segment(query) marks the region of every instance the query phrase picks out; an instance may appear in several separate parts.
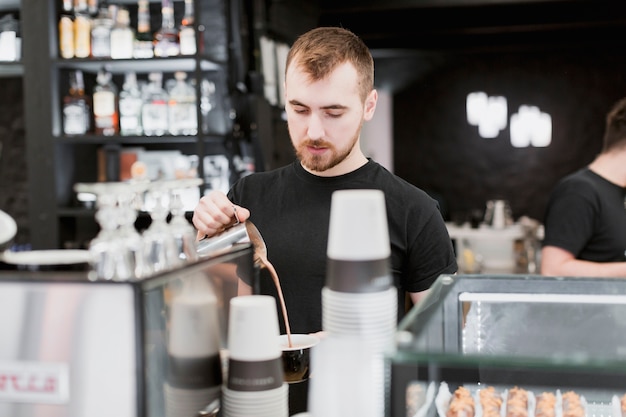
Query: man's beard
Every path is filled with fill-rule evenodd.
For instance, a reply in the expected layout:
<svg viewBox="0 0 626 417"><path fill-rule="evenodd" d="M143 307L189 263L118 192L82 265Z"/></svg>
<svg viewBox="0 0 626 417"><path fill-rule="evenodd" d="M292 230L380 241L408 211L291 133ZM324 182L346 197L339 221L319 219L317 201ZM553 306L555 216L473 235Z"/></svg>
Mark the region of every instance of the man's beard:
<svg viewBox="0 0 626 417"><path fill-rule="evenodd" d="M336 166L345 160L352 151L358 139L358 132L352 139L348 147L339 150L331 143L321 140L307 140L299 145L295 150L297 158L301 161L302 165L309 170L317 172L323 172ZM306 147L319 147L326 148L326 151L324 155L315 155L311 154L307 151Z"/></svg>

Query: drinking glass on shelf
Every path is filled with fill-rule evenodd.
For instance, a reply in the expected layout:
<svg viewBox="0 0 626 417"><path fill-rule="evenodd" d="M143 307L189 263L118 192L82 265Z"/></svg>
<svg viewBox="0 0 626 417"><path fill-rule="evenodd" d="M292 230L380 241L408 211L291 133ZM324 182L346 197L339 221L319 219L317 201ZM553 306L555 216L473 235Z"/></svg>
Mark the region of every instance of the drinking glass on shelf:
<svg viewBox="0 0 626 417"><path fill-rule="evenodd" d="M167 219L169 212L169 190L166 181L157 181L151 183L146 195L145 205L151 219L151 224L143 233L144 246L145 256L152 273L156 273L169 270L183 263L178 255L174 238L170 231Z"/></svg>
<svg viewBox="0 0 626 417"><path fill-rule="evenodd" d="M170 182L170 208L171 218L169 224L169 229L175 242L177 254L180 260L184 262L192 262L197 260L196 230L190 223L185 216L185 209L182 201L181 194L186 189L199 186L202 182L199 178L188 178L176 180Z"/></svg>
<svg viewBox="0 0 626 417"><path fill-rule="evenodd" d="M117 196L118 200L118 233L120 241L127 253L134 278L142 278L150 275L152 269L148 263L145 254L143 237L137 230L135 226L135 222L142 204L142 199L143 193L147 190L149 182L144 181L138 181L134 182L126 183L127 187L119 192Z"/></svg>
<svg viewBox="0 0 626 417"><path fill-rule="evenodd" d="M101 229L97 236L90 242L89 249L92 255L95 279L114 280L129 280L135 277L132 255L123 243L123 235L120 231L118 220L120 218L119 193L123 191L121 183L80 183L75 185L75 191L89 193L96 195L96 211L95 218Z"/></svg>
<svg viewBox="0 0 626 417"><path fill-rule="evenodd" d="M203 181L198 178L186 178L177 180L114 182L88 183L79 183L74 186L76 192L96 195L96 211L95 218L100 227L100 233L90 242L89 249L94 259L92 267L95 279L114 280L140 279L197 260L197 251L195 239L195 230L186 218L181 196L182 192L186 189L199 186ZM135 222L142 204L152 220L150 226L141 234L135 229ZM171 211L172 217L168 225L167 218Z"/></svg>

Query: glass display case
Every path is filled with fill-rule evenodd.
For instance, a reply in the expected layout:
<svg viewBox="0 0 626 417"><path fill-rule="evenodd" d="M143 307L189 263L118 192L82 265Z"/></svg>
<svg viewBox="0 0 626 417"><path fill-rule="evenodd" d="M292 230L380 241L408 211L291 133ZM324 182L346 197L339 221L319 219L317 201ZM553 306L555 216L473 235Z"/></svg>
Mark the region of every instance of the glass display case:
<svg viewBox="0 0 626 417"><path fill-rule="evenodd" d="M549 277L530 275L457 275L440 277L433 286L427 298L412 310L399 325L397 348L386 357L389 373L387 416L446 416L453 395L464 388L468 390L472 403L470 417L482 415L480 391L493 387L499 397L498 415L507 416L507 394L521 388L528 400L523 408L526 416L540 415L535 409L542 393L553 394L556 401L551 407L557 416L569 414L563 410L571 394L580 400L579 415L622 416L620 401L626 392L626 280L594 277L585 278Z"/></svg>

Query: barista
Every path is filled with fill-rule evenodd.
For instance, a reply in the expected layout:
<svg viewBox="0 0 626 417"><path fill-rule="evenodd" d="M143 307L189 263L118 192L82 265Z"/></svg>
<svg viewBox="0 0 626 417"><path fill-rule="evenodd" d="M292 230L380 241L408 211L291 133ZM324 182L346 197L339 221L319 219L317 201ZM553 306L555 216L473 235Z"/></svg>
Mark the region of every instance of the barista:
<svg viewBox="0 0 626 417"><path fill-rule="evenodd" d="M562 179L556 186L549 200L545 220L545 237L541 254L541 273L545 275L558 276L571 276L626 277L626 97L616 103L606 117L606 126L602 151L589 165Z"/></svg>
<svg viewBox="0 0 626 417"><path fill-rule="evenodd" d="M418 302L440 274L456 273L457 267L452 244L436 201L423 191L394 175L377 163L365 156L360 147L360 131L362 124L373 118L378 96L373 86L374 69L372 56L362 40L348 30L334 27L321 27L305 33L292 46L286 61L285 99L289 133L297 158L292 164L269 172L256 173L240 179L226 195L215 191L202 198L194 211L193 222L200 235L212 236L234 221L235 211L241 221L251 218L267 244L269 261L274 265L281 283L292 332L297 333L314 333L322 330L321 291L325 284L327 243L332 192L343 189L382 189L385 194L392 254L390 264L399 297L399 318L405 313L405 294L409 293L413 302ZM261 293L277 296L272 279L261 275ZM249 283L240 283L240 294L251 294Z"/></svg>

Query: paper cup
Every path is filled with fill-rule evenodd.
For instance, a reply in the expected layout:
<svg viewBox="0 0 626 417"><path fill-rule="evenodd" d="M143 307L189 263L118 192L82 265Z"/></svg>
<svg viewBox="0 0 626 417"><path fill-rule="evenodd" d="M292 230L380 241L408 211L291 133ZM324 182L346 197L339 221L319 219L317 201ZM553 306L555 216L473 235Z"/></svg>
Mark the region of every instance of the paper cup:
<svg viewBox="0 0 626 417"><path fill-rule="evenodd" d="M384 291L393 285L389 262L391 252L390 248L385 199L383 192L379 190L342 190L334 192L332 196L327 255L327 263L326 286L335 291L354 293L363 293Z"/></svg>
<svg viewBox="0 0 626 417"><path fill-rule="evenodd" d="M223 387L222 398L222 407L221 412L224 417L286 417L289 415L288 402L288 384L284 383L279 387L272 390L257 392L249 392L233 391L227 387Z"/></svg>
<svg viewBox="0 0 626 417"><path fill-rule="evenodd" d="M236 360L247 361L260 361L274 359L280 357L281 353L277 340L279 333L278 316L274 297L263 295L235 296L230 301L230 306L228 340L229 357Z"/></svg>
<svg viewBox="0 0 626 417"><path fill-rule="evenodd" d="M230 302L230 313L228 339L229 356L228 367L228 388L235 391L265 391L279 388L283 383L283 373L280 348L278 343L279 327L275 300L272 296L257 295L233 297Z"/></svg>
<svg viewBox="0 0 626 417"><path fill-rule="evenodd" d="M202 390L222 385L222 374L220 356L221 333L220 328L217 297L207 289L194 292L184 292L174 297L171 305L168 338L168 352L167 383L174 388L184 390Z"/></svg>
<svg viewBox="0 0 626 417"><path fill-rule="evenodd" d="M380 190L343 190L335 191L332 196L327 254L330 259L355 261L385 259L390 256L390 249L388 227L384 193Z"/></svg>
<svg viewBox="0 0 626 417"><path fill-rule="evenodd" d="M187 358L212 356L219 353L221 345L221 336L217 296L208 292L197 292L192 294L187 293L176 296L172 302L170 313L170 327L168 345L168 351L172 356Z"/></svg>

